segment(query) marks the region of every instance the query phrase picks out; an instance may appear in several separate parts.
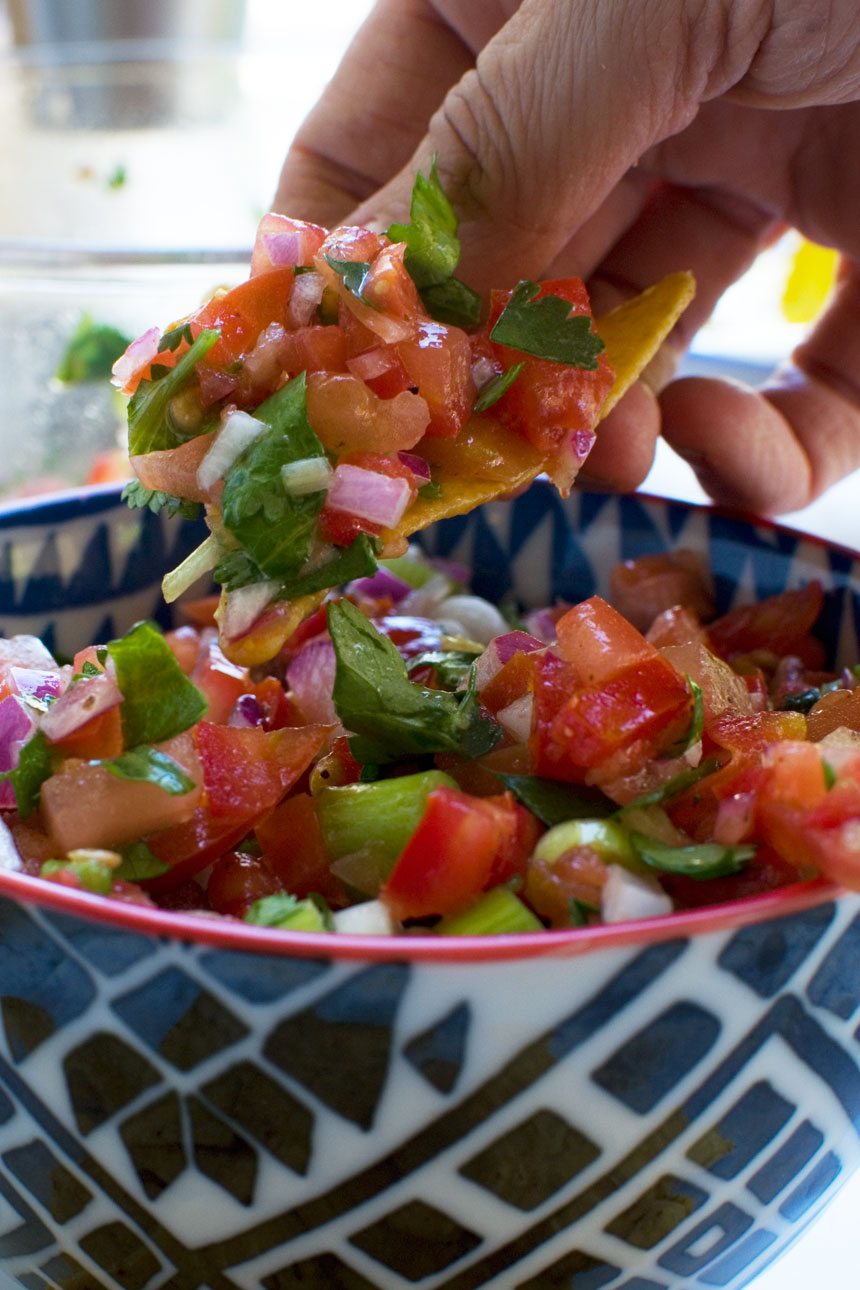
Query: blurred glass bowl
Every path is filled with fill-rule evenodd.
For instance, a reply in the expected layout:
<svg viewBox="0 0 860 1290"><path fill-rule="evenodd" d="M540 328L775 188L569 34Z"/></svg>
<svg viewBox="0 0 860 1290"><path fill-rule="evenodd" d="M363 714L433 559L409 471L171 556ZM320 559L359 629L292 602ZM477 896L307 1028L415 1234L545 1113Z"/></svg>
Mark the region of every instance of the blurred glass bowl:
<svg viewBox="0 0 860 1290"><path fill-rule="evenodd" d="M56 372L70 339L83 318L112 327L132 338L154 325L181 317L219 284L236 282L247 276L247 260L240 252L172 253L94 251L0 242L0 387L3 391L5 415L0 430L0 508L6 508L14 498L106 481L106 468L114 467L125 442L124 405L105 377L70 384L57 379Z"/></svg>

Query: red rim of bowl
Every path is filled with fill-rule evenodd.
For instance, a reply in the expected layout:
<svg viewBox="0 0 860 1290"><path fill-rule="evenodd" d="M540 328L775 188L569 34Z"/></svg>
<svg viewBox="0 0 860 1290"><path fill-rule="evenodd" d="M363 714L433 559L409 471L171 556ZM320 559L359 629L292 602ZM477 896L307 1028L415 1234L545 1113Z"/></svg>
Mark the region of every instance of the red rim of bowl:
<svg viewBox="0 0 860 1290"><path fill-rule="evenodd" d="M0 871L0 896L141 935L198 944L219 950L289 957L376 961L407 960L441 964L569 957L600 949L608 950L735 929L803 912L843 896L845 889L823 878L796 884L740 900L682 911L652 919L582 928L505 935L446 937L429 935L369 936L330 932L297 932L267 928L216 914L168 911L85 892L20 872Z"/></svg>

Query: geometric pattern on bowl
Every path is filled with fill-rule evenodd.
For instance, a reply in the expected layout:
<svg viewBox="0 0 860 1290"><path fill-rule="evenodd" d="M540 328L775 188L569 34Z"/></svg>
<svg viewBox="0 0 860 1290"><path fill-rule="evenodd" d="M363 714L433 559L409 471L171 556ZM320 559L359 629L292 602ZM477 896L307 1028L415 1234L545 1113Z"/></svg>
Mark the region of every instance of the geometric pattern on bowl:
<svg viewBox="0 0 860 1290"><path fill-rule="evenodd" d="M0 1089L0 1260L14 1286L223 1288L351 1287L405 1290L418 1282L451 1290L488 1285L511 1287L740 1287L793 1239L860 1157L860 1077L856 1057L860 986L860 896L766 923L635 947L601 949L567 961L539 959L457 965L254 956L123 933L105 925L0 900L0 979L3 983ZM561 970L570 973L570 992L547 989Z"/></svg>
<svg viewBox="0 0 860 1290"><path fill-rule="evenodd" d="M672 1290L742 1286L792 1241L857 1165L860 1154L860 897L827 898L789 916L747 926L703 925L691 936L596 945L580 956L560 957L548 935L539 952L468 961L395 954L342 957L335 941L321 938L318 952L257 954L148 934L0 895L0 1279L25 1290L161 1290L404 1290L408 1286L508 1290ZM437 526L421 539L432 551L472 565L480 594L537 605L606 591L607 570L620 558L681 545L702 551L714 572L719 610L818 578L825 588L824 632L840 664L860 657L860 569L853 554L774 526L679 503L577 494L565 501L540 483L519 498ZM127 510L115 489L11 512L0 524L0 631L37 631L64 655L150 616L166 622L159 579L200 540L200 526Z"/></svg>

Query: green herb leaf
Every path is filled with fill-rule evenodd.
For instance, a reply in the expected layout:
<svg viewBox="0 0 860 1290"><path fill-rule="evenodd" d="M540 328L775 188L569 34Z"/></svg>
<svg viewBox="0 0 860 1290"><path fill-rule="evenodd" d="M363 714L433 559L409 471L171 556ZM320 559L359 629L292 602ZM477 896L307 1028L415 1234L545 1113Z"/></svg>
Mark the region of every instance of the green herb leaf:
<svg viewBox="0 0 860 1290"><path fill-rule="evenodd" d="M348 291L370 307L375 307L368 301L364 301L363 290L370 268L370 262L346 261L338 260L326 254L325 259L329 265L343 280Z"/></svg>
<svg viewBox="0 0 860 1290"><path fill-rule="evenodd" d="M125 746L132 749L145 744L158 744L193 726L206 712L206 701L200 690L185 676L176 659L157 627L153 623L145 621L137 624L123 637L110 643L108 648L115 665L117 683L123 695L123 702L120 709Z"/></svg>
<svg viewBox="0 0 860 1290"><path fill-rule="evenodd" d="M439 498L443 495L443 490L440 482L431 480L419 487L418 492L419 497L429 500L435 500Z"/></svg>
<svg viewBox="0 0 860 1290"><path fill-rule="evenodd" d="M128 177L126 167L122 162L117 164L107 178L107 186L112 190L117 190L125 186Z"/></svg>
<svg viewBox="0 0 860 1290"><path fill-rule="evenodd" d="M70 337L55 373L57 379L66 383L76 383L103 379L110 376L113 363L123 354L131 342L129 338L112 326L96 323L89 314L84 314Z"/></svg>
<svg viewBox="0 0 860 1290"><path fill-rule="evenodd" d="M650 866L661 871L703 880L729 875L740 871L748 861L754 857L757 848L750 846L728 847L718 843L703 843L680 847L672 847L656 841L645 834L634 832L630 836L631 842L639 858Z"/></svg>
<svg viewBox="0 0 860 1290"><path fill-rule="evenodd" d="M463 680L468 677L476 658L476 653L458 650L440 650L425 652L410 659L407 663L407 673L411 676L412 672L422 667L432 667L441 687L450 691L456 691Z"/></svg>
<svg viewBox="0 0 860 1290"><path fill-rule="evenodd" d="M459 279L453 276L446 281L423 288L419 293L426 310L435 321L468 329L476 326L480 322L482 303L480 294Z"/></svg>
<svg viewBox="0 0 860 1290"><path fill-rule="evenodd" d="M422 755L440 751L453 751L474 759L493 748L501 733L497 725L481 715L474 684L459 694L431 690L409 681L405 663L391 641L379 632L359 610L344 599L328 605L328 624L337 659L333 698L338 716L352 735L350 749L358 762L383 764L401 756Z"/></svg>
<svg viewBox="0 0 860 1290"><path fill-rule="evenodd" d="M685 674L685 678L693 699L693 710L689 727L684 736L671 748L665 753L668 758L679 757L702 739L704 724L703 693L702 689L689 674Z"/></svg>
<svg viewBox="0 0 860 1290"><path fill-rule="evenodd" d="M220 329L204 329L174 366L155 378L141 381L128 405L129 451L131 456L176 447L190 436L177 433L169 423L168 415L170 403L188 379L197 363L215 344L220 334Z"/></svg>
<svg viewBox="0 0 860 1290"><path fill-rule="evenodd" d="M500 778L510 792L548 827L576 819L605 818L612 814L616 808L616 804L597 788L582 784L570 784L529 775L499 774Z"/></svg>
<svg viewBox="0 0 860 1290"><path fill-rule="evenodd" d="M434 154L428 179L419 171L414 182L410 207L410 224L393 223L386 232L392 242L406 242L405 265L417 287L421 289L444 283L452 276L460 257L460 244L457 235L459 220L453 207L438 179L437 160Z"/></svg>
<svg viewBox="0 0 860 1290"><path fill-rule="evenodd" d="M254 415L267 426L241 455L226 477L222 500L223 525L237 541L251 564L224 560L216 568L217 579L227 574L226 589L265 579L284 583L299 573L310 552L318 516L325 499L325 491L290 497L283 487L280 467L293 461L326 454L308 420L306 405L306 377L303 372L257 408Z"/></svg>
<svg viewBox="0 0 860 1290"><path fill-rule="evenodd" d="M195 787L195 782L177 762L164 752L148 745L141 745L130 749L114 759L105 759L93 763L101 766L115 776L126 780L154 784L173 796L185 795Z"/></svg>
<svg viewBox="0 0 860 1290"><path fill-rule="evenodd" d="M133 882L142 882L160 875L171 867L155 855L142 839L120 849L121 862L113 871L113 878Z"/></svg>
<svg viewBox="0 0 860 1290"><path fill-rule="evenodd" d="M570 302L549 294L538 299L540 284L524 279L516 287L490 334L492 341L541 358L588 370L596 370L598 356L605 348L602 340L592 329L591 319L586 315L572 315Z"/></svg>
<svg viewBox="0 0 860 1290"><path fill-rule="evenodd" d="M0 780L9 780L15 793L17 809L21 818L27 818L39 804L41 785L52 773L52 763L50 747L46 736L39 730L21 747L18 766L10 771L2 773Z"/></svg>
<svg viewBox="0 0 860 1290"><path fill-rule="evenodd" d="M520 362L492 378L480 391L475 401L473 410L479 412L485 411L499 400L514 382L522 370L524 363Z"/></svg>
<svg viewBox="0 0 860 1290"><path fill-rule="evenodd" d="M278 594L278 599L291 599L336 587L359 578L372 576L378 568L377 555L382 546L381 540L373 535L360 533L348 547L341 550L330 560L313 571L283 584Z"/></svg>
<svg viewBox="0 0 860 1290"><path fill-rule="evenodd" d="M150 509L155 514L159 514L163 509L168 517L178 515L188 519L196 518L200 509L200 503L185 501L160 490L146 489L139 480L135 479L125 484L121 496L131 509Z"/></svg>

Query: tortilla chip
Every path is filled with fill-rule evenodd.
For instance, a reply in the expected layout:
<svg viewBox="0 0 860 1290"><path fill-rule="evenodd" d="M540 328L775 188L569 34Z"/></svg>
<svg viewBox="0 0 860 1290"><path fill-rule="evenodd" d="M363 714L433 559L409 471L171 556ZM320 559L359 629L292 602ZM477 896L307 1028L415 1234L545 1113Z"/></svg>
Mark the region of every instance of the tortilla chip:
<svg viewBox="0 0 860 1290"><path fill-rule="evenodd" d="M418 498L396 528L382 533L387 555L395 553L412 534L444 518L459 515L525 487L546 469L547 460L521 436L501 425L491 414L475 414L455 439L436 438L419 445L442 491L438 498ZM608 360L615 374L614 384L600 414L601 421L651 362L696 291L692 274L680 272L670 275L595 322L595 328L605 343ZM239 665L254 666L271 660L305 618L322 604L328 593L322 592L272 606L244 637L220 643L228 657Z"/></svg>

